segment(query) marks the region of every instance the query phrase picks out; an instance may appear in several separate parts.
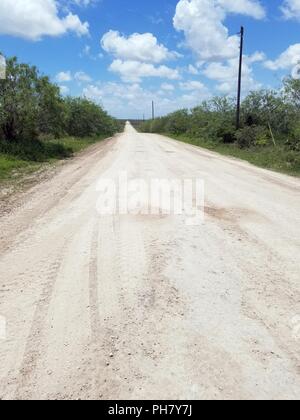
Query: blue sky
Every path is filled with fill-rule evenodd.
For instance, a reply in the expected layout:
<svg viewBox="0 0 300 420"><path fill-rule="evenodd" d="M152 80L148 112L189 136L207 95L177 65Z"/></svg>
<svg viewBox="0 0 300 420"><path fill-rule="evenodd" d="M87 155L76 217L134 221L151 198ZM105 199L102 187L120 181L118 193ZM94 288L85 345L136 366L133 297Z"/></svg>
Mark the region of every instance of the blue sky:
<svg viewBox="0 0 300 420"><path fill-rule="evenodd" d="M164 114L179 108L192 107L214 95L234 95L236 87L239 27L244 24L246 30L243 92L264 87L278 87L285 75L296 74L300 60L300 0L154 0L147 2L131 0L0 0L0 51L7 56L16 55L21 61L37 65L42 72L49 75L61 88L63 94L84 95L102 104L113 116L125 118L141 118L144 113L147 118L151 110L151 99L155 100L158 114Z"/></svg>

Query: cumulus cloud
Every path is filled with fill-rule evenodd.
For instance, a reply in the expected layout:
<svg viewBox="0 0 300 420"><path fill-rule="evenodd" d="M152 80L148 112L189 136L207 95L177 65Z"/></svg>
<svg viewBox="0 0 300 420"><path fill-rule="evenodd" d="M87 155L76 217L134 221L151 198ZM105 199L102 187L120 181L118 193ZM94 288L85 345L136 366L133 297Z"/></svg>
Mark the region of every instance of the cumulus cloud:
<svg viewBox="0 0 300 420"><path fill-rule="evenodd" d="M65 82L70 82L72 79L72 75L70 71L65 72L63 71L61 72L60 72L56 75L55 80L60 83Z"/></svg>
<svg viewBox="0 0 300 420"><path fill-rule="evenodd" d="M264 52L259 52L259 51L247 57L247 62L250 64L257 63L265 61L266 57L266 56Z"/></svg>
<svg viewBox="0 0 300 420"><path fill-rule="evenodd" d="M142 118L144 113L147 118L148 116L148 108L150 109L152 100L160 101L160 104L162 113L168 112L170 108L170 100L165 98L165 99L160 98L157 93L143 88L138 84L126 84L111 82L106 83L100 83L89 85L83 89L83 96L102 104L109 113L119 118Z"/></svg>
<svg viewBox="0 0 300 420"><path fill-rule="evenodd" d="M162 91L173 92L175 90L175 86L172 84L168 83L164 83L162 84L161 85L161 89Z"/></svg>
<svg viewBox="0 0 300 420"><path fill-rule="evenodd" d="M204 84L198 81L188 81L186 82L180 83L180 87L182 90L191 91L206 91L207 89Z"/></svg>
<svg viewBox="0 0 300 420"><path fill-rule="evenodd" d="M288 19L293 19L300 20L300 0L285 0L281 9L285 18Z"/></svg>
<svg viewBox="0 0 300 420"><path fill-rule="evenodd" d="M6 61L5 57L1 55L1 52L0 54L0 80L7 78L6 77Z"/></svg>
<svg viewBox="0 0 300 420"><path fill-rule="evenodd" d="M74 79L79 82L91 82L92 80L92 79L89 75L82 71L81 71L74 73Z"/></svg>
<svg viewBox="0 0 300 420"><path fill-rule="evenodd" d="M110 71L120 75L121 79L125 82L136 83L140 82L144 78L155 77L168 79L171 80L176 80L180 79L180 75L178 69L173 69L169 67L164 65L156 66L150 63L145 63L137 61L132 60L128 60L124 61L118 59L113 61L109 68Z"/></svg>
<svg viewBox="0 0 300 420"><path fill-rule="evenodd" d="M235 95L237 87L238 71L237 73L239 58L228 59L226 63L215 62L208 64L203 73L206 77L212 80L218 82L216 87L219 92L225 95ZM257 82L254 78L253 70L251 65L256 61L260 61L261 55L256 55L249 57L245 56L244 61L242 74L243 78L242 88L243 90L243 94L247 94L249 91L254 90L261 88L261 84Z"/></svg>
<svg viewBox="0 0 300 420"><path fill-rule="evenodd" d="M70 90L68 86L62 85L60 87L59 85L60 91L60 93L65 96L66 94L67 96L70 92Z"/></svg>
<svg viewBox="0 0 300 420"><path fill-rule="evenodd" d="M265 10L261 4L260 1L256 0L217 0L217 3L228 13L240 14L251 17L257 19L263 19L266 15Z"/></svg>
<svg viewBox="0 0 300 420"><path fill-rule="evenodd" d="M79 71L74 74L71 73L71 71L65 71L67 72L61 71L63 72L60 72L56 75L55 80L59 83L63 83L70 82L74 80L81 83L81 82L85 83L83 82L87 83L92 81L92 79L89 75L82 71Z"/></svg>
<svg viewBox="0 0 300 420"><path fill-rule="evenodd" d="M164 45L160 44L155 36L150 33L139 34L135 33L127 37L120 34L120 32L111 30L104 35L101 40L102 49L114 56L114 60L110 66L109 70L119 75L124 82L129 83L138 83L144 78L163 78L171 80L176 80L181 77L178 70L162 64L162 62L175 59L181 56L177 53L169 50Z"/></svg>
<svg viewBox="0 0 300 420"><path fill-rule="evenodd" d="M238 54L239 44L239 37L236 35L230 36L228 29L224 24L225 19L229 13L234 13L246 15L257 19L261 19L265 17L265 11L259 2L255 0L217 0L213 1L209 0L180 0L177 5L174 20L174 27L179 31L183 31L186 39L186 45L194 51L200 60L207 61L219 61L232 58Z"/></svg>
<svg viewBox="0 0 300 420"><path fill-rule="evenodd" d="M88 6L96 0L70 0L77 5L82 6Z"/></svg>
<svg viewBox="0 0 300 420"><path fill-rule="evenodd" d="M144 113L146 118L151 117L151 103L153 99L156 104L156 111L157 115L163 115L178 110L178 104L183 108L190 108L199 105L203 100L208 99L211 95L207 92L188 92L182 95L170 92L166 92L154 90L146 89L135 83L131 84L115 83L110 82L108 83L98 83L85 87L82 94L86 97L102 104L107 111L118 118L142 118Z"/></svg>
<svg viewBox="0 0 300 420"><path fill-rule="evenodd" d="M89 34L89 24L86 22L83 23L78 16L70 12L66 16L60 17L57 0L1 0L0 5L0 33L24 38L32 40L39 40L44 36L59 36L69 32L73 32L80 36Z"/></svg>
<svg viewBox="0 0 300 420"><path fill-rule="evenodd" d="M276 59L272 61L273 60L269 60L265 61L264 66L269 69L272 70L276 71L277 70L281 70L290 69L300 63L300 44L295 44L293 45L292 45L285 51Z"/></svg>
<svg viewBox="0 0 300 420"><path fill-rule="evenodd" d="M164 61L176 58L177 54L174 52L170 52L166 47L161 44L159 44L157 39L153 34L149 33L140 34L136 33L133 34L128 37L123 36L117 31L111 30L102 37L101 44L103 49L117 58L123 60L139 61L143 62L160 63Z"/></svg>
<svg viewBox="0 0 300 420"><path fill-rule="evenodd" d="M192 75L198 75L199 73L199 71L194 65L190 64L187 69L187 72Z"/></svg>

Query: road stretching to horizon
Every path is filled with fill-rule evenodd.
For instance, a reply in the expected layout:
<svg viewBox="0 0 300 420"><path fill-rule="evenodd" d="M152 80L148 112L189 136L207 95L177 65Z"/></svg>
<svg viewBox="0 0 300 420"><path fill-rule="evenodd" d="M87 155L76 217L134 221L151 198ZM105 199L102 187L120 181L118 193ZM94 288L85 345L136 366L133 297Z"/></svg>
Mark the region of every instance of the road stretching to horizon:
<svg viewBox="0 0 300 420"><path fill-rule="evenodd" d="M32 188L13 212L1 217L0 250L0 317L2 328L0 343L0 399L296 399L300 397L300 180L263 169L158 135L137 133L128 122L124 133L94 146L58 169L55 175ZM99 197L99 179L116 179L121 172L127 173L129 179L203 179L205 186L205 218L201 223L188 225L184 215L164 214L125 214L99 215L97 208Z"/></svg>

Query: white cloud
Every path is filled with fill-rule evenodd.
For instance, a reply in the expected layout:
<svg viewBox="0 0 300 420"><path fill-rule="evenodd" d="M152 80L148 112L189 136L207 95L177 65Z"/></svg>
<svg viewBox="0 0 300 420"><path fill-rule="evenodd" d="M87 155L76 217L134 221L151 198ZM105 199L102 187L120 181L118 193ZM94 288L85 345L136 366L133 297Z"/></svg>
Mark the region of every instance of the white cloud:
<svg viewBox="0 0 300 420"><path fill-rule="evenodd" d="M91 46L87 45L85 45L82 52L82 55L87 56L89 56L91 52Z"/></svg>
<svg viewBox="0 0 300 420"><path fill-rule="evenodd" d="M180 75L178 70L168 67L164 65L156 66L150 63L144 63L137 61L130 60L124 61L117 59L110 65L109 70L115 73L120 75L121 79L126 82L134 83L138 83L144 78L154 77L163 78L171 80L176 80L180 79Z"/></svg>
<svg viewBox="0 0 300 420"><path fill-rule="evenodd" d="M73 78L71 73L70 71L64 72L62 71L56 75L55 80L60 83L63 82L70 82L72 79Z"/></svg>
<svg viewBox="0 0 300 420"><path fill-rule="evenodd" d="M68 95L70 91L69 87L65 86L66 85L61 85L60 87L59 85L60 93L63 95Z"/></svg>
<svg viewBox="0 0 300 420"><path fill-rule="evenodd" d="M197 75L199 74L199 70L194 66L190 64L188 67L187 72L192 75Z"/></svg>
<svg viewBox="0 0 300 420"><path fill-rule="evenodd" d="M288 19L293 19L300 20L300 0L285 0L281 9L285 18Z"/></svg>
<svg viewBox="0 0 300 420"><path fill-rule="evenodd" d="M224 24L225 19L229 13L237 13L250 16L256 19L261 19L265 17L265 11L259 2L255 0L238 0L180 0L177 5L174 20L174 28L185 33L186 45L194 51L200 60L209 61L216 61L233 58L238 54L239 46L239 37L236 35L230 36L227 28Z"/></svg>
<svg viewBox="0 0 300 420"><path fill-rule="evenodd" d="M73 81L74 80L81 83L81 82L88 83L92 81L92 79L89 75L82 71L79 71L74 74L71 73L71 71L65 71L67 72L62 71L56 75L55 80L60 83L64 83Z"/></svg>
<svg viewBox="0 0 300 420"><path fill-rule="evenodd" d="M198 91L182 95L164 95L156 90L144 89L138 84L106 83L99 83L87 86L83 91L83 95L90 99L102 104L109 113L119 118L142 118L144 113L146 118L149 118L151 114L151 103L154 99L156 106L156 115L163 115L181 108L190 108L199 105L202 101L211 97L210 92L200 92Z"/></svg>
<svg viewBox="0 0 300 420"><path fill-rule="evenodd" d="M91 60L95 61L98 59L103 58L103 54L101 53L96 53L94 54L90 45L85 45L81 52L80 51L79 57L85 59L87 58Z"/></svg>
<svg viewBox="0 0 300 420"><path fill-rule="evenodd" d="M165 83L164 82L161 86L161 90L171 92L175 90L175 88L173 84Z"/></svg>
<svg viewBox="0 0 300 420"><path fill-rule="evenodd" d="M247 57L248 64L249 63L251 64L256 63L263 62L266 58L266 57L265 53L261 52L256 52L250 56Z"/></svg>
<svg viewBox="0 0 300 420"><path fill-rule="evenodd" d="M89 6L92 2L93 4L94 0L73 0L71 1L77 5L82 6Z"/></svg>
<svg viewBox="0 0 300 420"><path fill-rule="evenodd" d="M197 90L204 91L207 89L204 84L198 81L187 81L189 82L180 83L180 87L182 90L191 91L195 91Z"/></svg>
<svg viewBox="0 0 300 420"><path fill-rule="evenodd" d="M225 95L234 95L236 94L238 78L238 69L239 59L237 58L228 60L226 63L211 63L204 69L203 74L208 78L217 82L217 90L221 93ZM244 95L248 93L252 90L255 90L261 88L261 84L254 80L253 70L251 66L253 63L254 56L249 57L245 56L244 59L242 75L243 76L242 83L242 91ZM255 58L261 58L259 55Z"/></svg>
<svg viewBox="0 0 300 420"><path fill-rule="evenodd" d="M0 54L0 80L2 80L6 78L6 61L5 57L1 55L1 52Z"/></svg>
<svg viewBox="0 0 300 420"><path fill-rule="evenodd" d="M265 67L271 70L281 70L290 69L296 65L300 62L300 43L292 45L285 51L276 59L274 61L270 60L267 60L264 64Z"/></svg>
<svg viewBox="0 0 300 420"><path fill-rule="evenodd" d="M91 82L92 80L92 78L87 74L85 72L79 71L80 72L76 72L74 76L74 79L79 82Z"/></svg>
<svg viewBox="0 0 300 420"><path fill-rule="evenodd" d="M32 40L38 40L45 36L59 36L69 32L73 32L80 36L89 34L89 26L88 22L82 23L79 17L69 12L66 16L60 17L58 6L60 4L55 0L1 0L0 5L0 33L10 35Z"/></svg>
<svg viewBox="0 0 300 420"><path fill-rule="evenodd" d="M180 79L180 71L161 64L162 62L174 59L180 57L178 53L169 51L164 45L160 44L155 36L150 33L139 34L135 33L127 37L122 35L117 31L110 30L102 38L101 43L103 50L113 55L115 58L109 68L110 71L119 75L124 83L138 83L144 78L162 78L170 80L176 80Z"/></svg>
<svg viewBox="0 0 300 420"><path fill-rule="evenodd" d="M263 19L266 15L265 9L264 9L259 0L217 0L217 3L228 13L240 14L251 17L257 19Z"/></svg>
<svg viewBox="0 0 300 420"><path fill-rule="evenodd" d="M102 37L101 44L103 49L117 58L123 60L157 63L176 58L177 54L174 52L170 52L166 47L161 44L159 44L157 39L153 34L149 33L140 34L136 33L131 35L128 37L123 36L117 31L113 31L111 30Z"/></svg>

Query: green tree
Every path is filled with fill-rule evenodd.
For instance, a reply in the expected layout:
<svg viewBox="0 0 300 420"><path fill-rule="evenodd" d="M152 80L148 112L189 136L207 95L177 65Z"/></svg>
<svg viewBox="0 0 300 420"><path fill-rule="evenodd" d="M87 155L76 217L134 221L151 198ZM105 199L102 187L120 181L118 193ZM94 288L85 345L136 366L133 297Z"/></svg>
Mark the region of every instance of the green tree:
<svg viewBox="0 0 300 420"><path fill-rule="evenodd" d="M47 76L43 76L38 79L36 86L36 90L38 102L38 130L40 134L48 135L52 135L57 138L63 135L65 131L66 117L66 109L64 101L61 96L59 87L51 83Z"/></svg>
<svg viewBox="0 0 300 420"><path fill-rule="evenodd" d="M284 98L281 91L277 92L272 90L261 90L256 92L251 92L245 100L243 101L242 108L244 119L246 125L254 125L258 126L271 127L275 134L280 135L289 133L290 122L294 117L294 110L291 104L287 103Z"/></svg>
<svg viewBox="0 0 300 420"><path fill-rule="evenodd" d="M65 100L66 112L66 130L68 134L76 137L95 136L102 134L112 135L117 131L118 127L116 120L111 117L98 105L84 98L72 98L70 97Z"/></svg>
<svg viewBox="0 0 300 420"><path fill-rule="evenodd" d="M284 91L285 99L289 102L300 111L300 79L294 79L291 77L284 79Z"/></svg>
<svg viewBox="0 0 300 420"><path fill-rule="evenodd" d="M2 137L8 141L19 141L29 139L36 138L38 134L37 120L38 110L38 101L36 93L36 87L38 79L37 71L35 67L31 67L25 64L19 64L15 57L7 60L6 79L0 81L0 128Z"/></svg>
<svg viewBox="0 0 300 420"><path fill-rule="evenodd" d="M186 133L189 128L189 120L190 118L189 111L186 109L182 110L180 110L171 114L168 116L168 120L165 127L167 131L173 134L177 135Z"/></svg>

